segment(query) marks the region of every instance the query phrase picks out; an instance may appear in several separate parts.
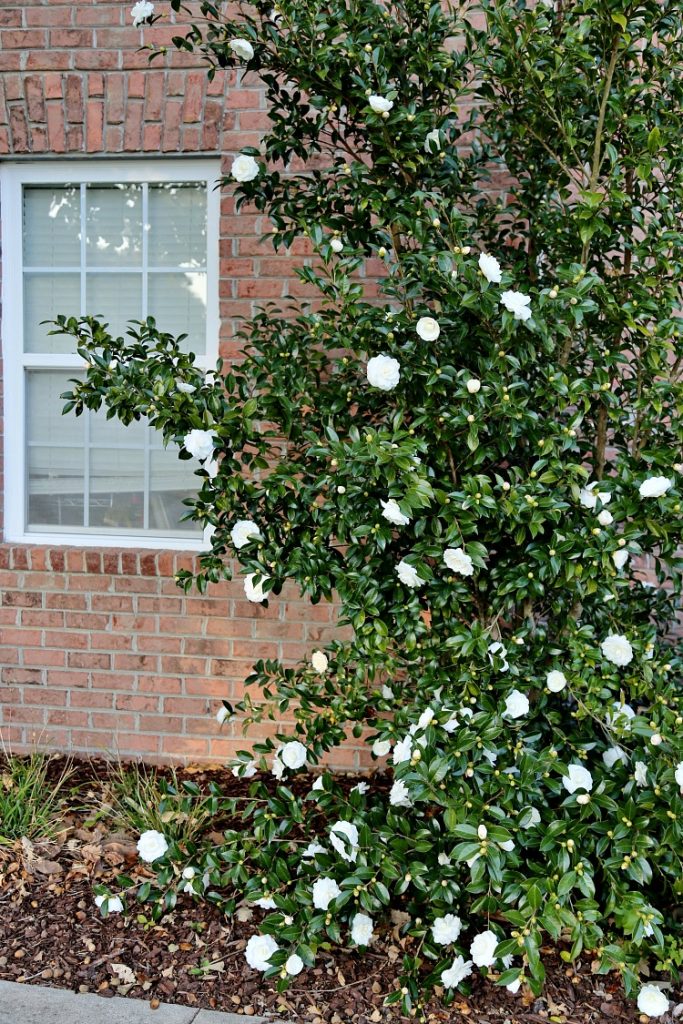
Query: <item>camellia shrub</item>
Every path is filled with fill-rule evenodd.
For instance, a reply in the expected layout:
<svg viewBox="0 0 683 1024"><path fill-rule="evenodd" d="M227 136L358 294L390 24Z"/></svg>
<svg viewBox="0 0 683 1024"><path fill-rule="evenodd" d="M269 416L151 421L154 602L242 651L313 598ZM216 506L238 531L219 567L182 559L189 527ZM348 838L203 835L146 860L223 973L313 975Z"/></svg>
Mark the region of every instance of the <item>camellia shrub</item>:
<svg viewBox="0 0 683 1024"><path fill-rule="evenodd" d="M154 839L158 879L143 895L171 907L178 892L195 892L231 911L244 899L266 911L245 951L249 964L283 987L324 948L369 946L391 915L404 931L406 953L391 1001L419 1017L425 993L437 986L447 1002L480 971L514 992L524 983L539 993L545 976L540 945L554 940L568 961L588 951L601 972L620 971L628 991L637 990L639 965L674 972L683 955L676 909L682 891L683 769L680 632L681 419L683 350L679 324L683 238L682 8L674 0L439 3L418 0L286 0L239 4L234 19L202 1L203 20L175 44L204 54L210 69L233 68L264 83L271 123L261 146L238 153L224 187L268 217L276 250L305 237L314 253L298 270L309 297L261 309L243 331L243 359L205 377L179 342L148 319L117 339L96 318L61 318L56 328L73 336L90 369L67 397L67 410L106 409L125 423L145 417L196 467L199 489L188 514L213 530L197 576L180 573L179 584L204 589L239 564L248 600L273 606L287 580L314 602L335 601L344 636L297 665L261 660L249 678L250 694L234 711L246 723L273 720L273 736L240 753L233 770L250 781L250 800L236 803L244 823L209 850ZM316 764L351 736L363 741L378 771L353 787ZM649 984L639 991L639 1008L655 1017L669 1005L662 989Z"/></svg>

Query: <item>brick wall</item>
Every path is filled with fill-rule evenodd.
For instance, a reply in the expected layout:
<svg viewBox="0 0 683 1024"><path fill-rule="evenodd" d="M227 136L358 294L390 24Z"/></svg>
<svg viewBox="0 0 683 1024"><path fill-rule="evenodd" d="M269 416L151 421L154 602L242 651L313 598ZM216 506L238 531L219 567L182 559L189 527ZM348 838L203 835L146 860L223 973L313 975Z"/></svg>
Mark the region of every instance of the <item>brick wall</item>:
<svg viewBox="0 0 683 1024"><path fill-rule="evenodd" d="M30 547L0 546L0 740L17 751L37 746L78 752L140 755L149 759L222 759L246 743L232 725L219 728L213 717L222 697L233 700L241 694L243 681L256 658L279 656L291 661L307 655L331 629L330 608L303 604L291 593L272 600L269 610L244 601L241 580L213 589L207 597L185 596L174 584L173 573L193 556L164 552L99 551L59 547ZM257 143L266 119L264 98L256 82L241 83L234 73L218 74L211 84L195 57L170 49L165 58L149 67L147 54L139 51L143 34L130 26L130 2L39 0L6 4L0 7L0 159L167 154L232 154L242 146ZM221 354L228 359L235 354L234 333L241 319L250 315L256 301L296 293L291 260L306 251L302 244L288 257L278 257L258 240L266 228L262 218L247 210L236 216L230 194L221 201L220 246ZM165 45L183 25L159 23L144 31L144 41ZM358 754L352 748L338 755L335 763L350 766Z"/></svg>
<svg viewBox="0 0 683 1024"><path fill-rule="evenodd" d="M222 759L246 745L237 722L219 728L213 717L223 697L233 701L244 695L243 681L259 656L295 660L319 646L332 631L333 609L327 603L312 607L297 600L295 593L286 589L265 608L248 603L238 582L217 585L205 596L182 593L172 577L180 568L192 566L192 556L172 552L98 551L80 548L0 547L0 636L1 738L14 750L34 747L143 757L150 760L181 759ZM336 765L354 765L356 753L351 747L336 758ZM256 726L250 736L263 736L265 731Z"/></svg>

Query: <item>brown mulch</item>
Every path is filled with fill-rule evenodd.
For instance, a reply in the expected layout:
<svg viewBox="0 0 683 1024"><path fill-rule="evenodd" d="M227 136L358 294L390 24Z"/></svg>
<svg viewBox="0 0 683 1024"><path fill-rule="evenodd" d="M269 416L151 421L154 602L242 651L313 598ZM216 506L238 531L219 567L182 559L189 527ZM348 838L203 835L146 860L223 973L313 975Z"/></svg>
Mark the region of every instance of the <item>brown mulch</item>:
<svg viewBox="0 0 683 1024"><path fill-rule="evenodd" d="M315 968L304 971L286 993L278 995L271 983L247 967L242 951L262 912L245 910L252 920L227 919L213 906L182 896L176 909L157 924L149 918L149 907L129 901L129 915L102 918L94 904L93 884L110 884L114 893L116 876L123 872L141 880L146 873L137 856L134 837L110 832L106 819L93 817L107 771L105 762L80 762L70 784L72 799L64 820L64 832L57 841L33 844L26 840L0 849L0 979L144 999L154 1005L165 1002L258 1015L262 1014L315 1024L367 1024L404 1019L396 1009L383 1007L384 996L395 990L404 941L395 930L363 954L319 951ZM427 1009L428 1020L442 1024L470 1021L485 1024L596 1024L600 1022L634 1022L640 1019L634 1004L623 999L617 977L594 975L588 959L570 967L550 949L543 955L548 977L541 999L523 991L514 996L478 977L469 996L459 994L449 1009L434 998ZM192 768L179 771L200 785L211 779L232 793L246 792L246 784L227 772Z"/></svg>

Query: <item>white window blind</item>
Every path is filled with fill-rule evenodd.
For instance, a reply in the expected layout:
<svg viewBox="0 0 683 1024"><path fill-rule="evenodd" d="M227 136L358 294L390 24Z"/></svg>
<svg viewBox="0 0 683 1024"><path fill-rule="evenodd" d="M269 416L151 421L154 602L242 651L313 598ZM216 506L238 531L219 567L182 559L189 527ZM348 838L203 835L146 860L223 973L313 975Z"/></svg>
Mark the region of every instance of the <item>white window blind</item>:
<svg viewBox="0 0 683 1024"><path fill-rule="evenodd" d="M20 235L11 239L12 252L18 259L13 274L14 302L5 277L3 343L8 374L20 390L6 415L6 427L15 439L5 445L10 476L17 476L21 494L13 500L5 493L9 532L28 537L63 537L65 542L139 543L156 546L200 546L201 533L196 523L185 521L183 499L196 492L200 479L193 474L196 464L179 461L176 449L164 450L160 435L143 422L125 427L102 412L62 417L60 395L84 369L69 337L48 334L41 322L60 313L97 315L110 324L112 334L125 334L127 320L155 316L160 329L187 336L183 347L207 367L215 363L217 339L217 240L215 235L217 166L184 161L182 166L125 165L113 161L98 172L90 165L74 176L71 163L55 174L51 163L28 171L18 166L3 175L3 212L14 198L10 228L20 220ZM3 220L3 247L6 254L8 229ZM21 452L13 450L19 433Z"/></svg>

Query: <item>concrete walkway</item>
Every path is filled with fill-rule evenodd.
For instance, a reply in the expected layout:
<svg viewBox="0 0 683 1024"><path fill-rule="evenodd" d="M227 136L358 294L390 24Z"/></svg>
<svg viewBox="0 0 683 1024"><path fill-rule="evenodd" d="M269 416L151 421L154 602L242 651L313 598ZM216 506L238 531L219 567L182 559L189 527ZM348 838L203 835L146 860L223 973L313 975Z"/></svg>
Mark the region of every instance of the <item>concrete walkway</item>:
<svg viewBox="0 0 683 1024"><path fill-rule="evenodd" d="M115 997L106 998L92 994L79 994L66 990L0 981L0 1024L260 1024L285 1024L270 1019L163 1004L153 1011L147 1002L138 999Z"/></svg>

